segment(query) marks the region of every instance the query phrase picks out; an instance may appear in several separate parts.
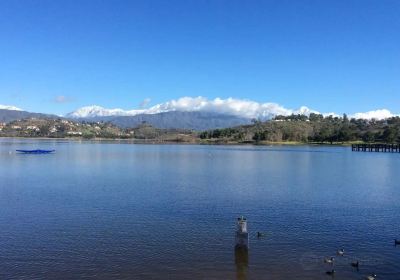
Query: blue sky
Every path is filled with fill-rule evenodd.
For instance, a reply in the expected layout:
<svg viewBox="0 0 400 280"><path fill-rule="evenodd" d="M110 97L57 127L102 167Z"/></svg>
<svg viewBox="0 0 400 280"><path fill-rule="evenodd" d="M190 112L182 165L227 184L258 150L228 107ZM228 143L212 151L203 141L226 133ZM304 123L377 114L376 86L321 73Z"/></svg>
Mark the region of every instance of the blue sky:
<svg viewBox="0 0 400 280"><path fill-rule="evenodd" d="M203 96L210 99L230 97L265 102L274 102L289 108L297 108L303 105L322 112L353 113L385 108L400 114L400 0L287 0L239 1L231 0L133 1L81 1L1 0L0 5L0 104L17 106L30 111L64 114L82 106L95 104L109 108L136 109L144 99L150 99L149 106L186 96Z"/></svg>

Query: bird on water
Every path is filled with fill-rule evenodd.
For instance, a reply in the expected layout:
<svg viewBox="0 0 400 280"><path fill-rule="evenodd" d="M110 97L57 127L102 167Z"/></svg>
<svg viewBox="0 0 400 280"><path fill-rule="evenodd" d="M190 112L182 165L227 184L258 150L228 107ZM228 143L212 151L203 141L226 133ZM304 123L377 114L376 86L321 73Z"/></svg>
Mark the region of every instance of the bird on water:
<svg viewBox="0 0 400 280"><path fill-rule="evenodd" d="M351 262L351 266L358 268L359 266L359 261L358 260L356 261Z"/></svg>
<svg viewBox="0 0 400 280"><path fill-rule="evenodd" d="M376 274L371 274L373 275L369 275L364 278L364 279L369 280L376 280L376 276L377 278Z"/></svg>
<svg viewBox="0 0 400 280"><path fill-rule="evenodd" d="M344 256L345 251L342 247L342 249L340 249L337 251L337 255L340 256Z"/></svg>
<svg viewBox="0 0 400 280"><path fill-rule="evenodd" d="M260 238L265 236L265 234L263 233L258 231L257 234L257 238Z"/></svg>
<svg viewBox="0 0 400 280"><path fill-rule="evenodd" d="M328 258L326 258L324 259L324 263L330 264L334 264L334 260L336 260L332 257Z"/></svg>

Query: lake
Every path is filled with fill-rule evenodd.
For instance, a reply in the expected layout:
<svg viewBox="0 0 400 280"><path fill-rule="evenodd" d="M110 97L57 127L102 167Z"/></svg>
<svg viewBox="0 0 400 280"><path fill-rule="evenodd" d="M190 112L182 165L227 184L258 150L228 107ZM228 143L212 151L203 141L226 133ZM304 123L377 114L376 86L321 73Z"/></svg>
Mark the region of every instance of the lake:
<svg viewBox="0 0 400 280"><path fill-rule="evenodd" d="M351 152L349 147L302 146L219 146L185 145L143 145L109 142L15 139L0 139L0 279L305 279L329 279L325 272L332 269L322 260L333 255L336 259L336 279L362 279L365 275L376 273L379 279L400 280L400 246L394 247L394 238L400 239L400 154ZM234 251L236 220L241 214L247 218L250 237L250 247L247 254ZM56 149L56 153L48 155L31 155L17 154L14 149L37 149ZM349 265L352 260L360 260L359 271ZM339 248L346 249L343 258L335 255ZM256 231L265 232L265 237L257 238Z"/></svg>

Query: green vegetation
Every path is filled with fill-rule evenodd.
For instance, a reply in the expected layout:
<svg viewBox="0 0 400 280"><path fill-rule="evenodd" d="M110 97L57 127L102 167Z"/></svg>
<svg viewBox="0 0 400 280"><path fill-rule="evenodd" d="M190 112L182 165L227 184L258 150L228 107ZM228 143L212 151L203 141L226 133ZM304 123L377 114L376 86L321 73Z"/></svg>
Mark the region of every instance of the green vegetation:
<svg viewBox="0 0 400 280"><path fill-rule="evenodd" d="M190 130L168 129L159 129L145 123L133 128L122 129L110 123L104 122L75 122L70 120L58 118L59 119L44 119L30 118L4 123L0 123L0 137L36 137L59 138L72 138L95 139L118 139L147 140L158 142L194 142L196 138L196 134Z"/></svg>
<svg viewBox="0 0 400 280"><path fill-rule="evenodd" d="M252 125L242 126L232 128L211 130L200 133L199 137L204 140L216 140L228 142L232 141L261 143L266 142L291 142L314 143L330 143L371 142L400 143L400 117L395 117L380 121L374 120L350 119L345 115L342 117L335 117L331 116L325 117L319 114L312 113L309 117L304 115L278 116L270 121L263 122L254 120Z"/></svg>
<svg viewBox="0 0 400 280"><path fill-rule="evenodd" d="M379 143L400 143L400 118L396 117L380 121L374 120L350 119L345 115L341 117L324 116L317 114L310 114L310 116L299 115L283 116L277 116L272 120L263 122L255 119L252 124L222 129L215 129L201 132L179 129L159 129L145 123L133 128L122 129L110 123L97 122L93 123L85 122L76 122L64 119L38 119L34 118L19 120L8 123L0 123L0 137L39 137L62 138L105 139L130 139L139 141L193 143L203 143L207 144L220 143L230 144L243 143L265 144L270 143L323 143L332 144L356 142Z"/></svg>

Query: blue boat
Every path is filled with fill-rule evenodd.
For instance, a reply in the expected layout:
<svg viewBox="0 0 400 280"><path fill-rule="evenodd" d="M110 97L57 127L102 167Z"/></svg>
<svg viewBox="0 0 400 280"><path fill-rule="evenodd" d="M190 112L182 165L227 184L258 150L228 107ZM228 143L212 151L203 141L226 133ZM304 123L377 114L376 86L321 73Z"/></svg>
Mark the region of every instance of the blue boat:
<svg viewBox="0 0 400 280"><path fill-rule="evenodd" d="M55 152L55 150L47 150L38 149L34 150L16 150L17 152L27 154L47 154Z"/></svg>

